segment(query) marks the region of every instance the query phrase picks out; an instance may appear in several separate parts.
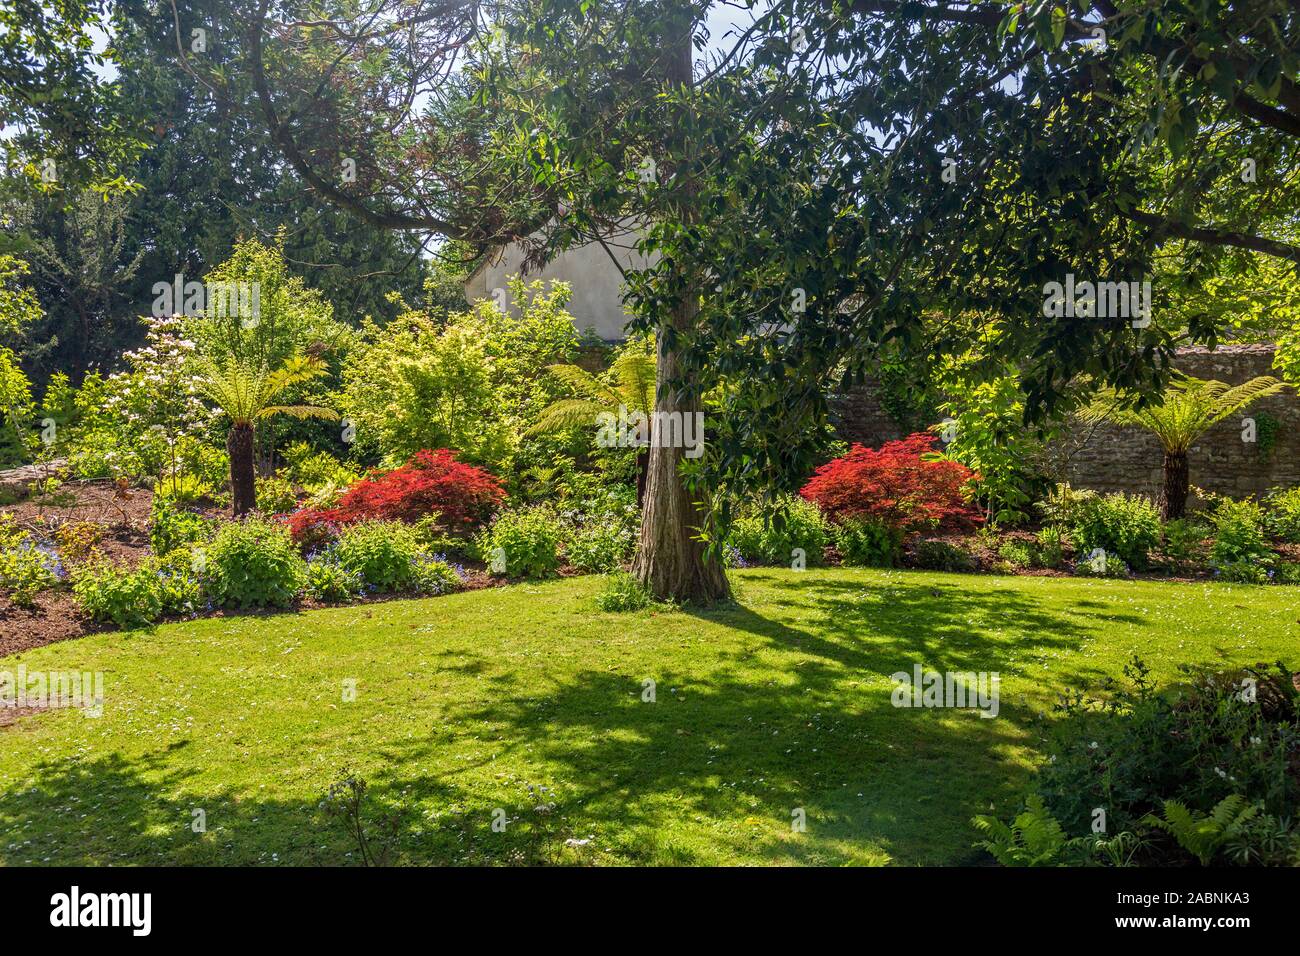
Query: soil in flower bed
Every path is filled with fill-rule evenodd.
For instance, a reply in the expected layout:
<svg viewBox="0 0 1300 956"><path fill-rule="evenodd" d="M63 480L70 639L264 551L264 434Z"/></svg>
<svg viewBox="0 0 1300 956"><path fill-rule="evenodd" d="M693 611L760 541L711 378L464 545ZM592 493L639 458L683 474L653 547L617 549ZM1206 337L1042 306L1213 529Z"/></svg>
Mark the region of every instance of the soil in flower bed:
<svg viewBox="0 0 1300 956"><path fill-rule="evenodd" d="M19 525L41 540L48 540L61 524L85 521L97 523L104 528L98 548L106 558L133 568L149 554L149 524L153 495L149 489L120 487L108 481L66 482L54 495L32 498L0 507L0 513L13 513ZM0 593L0 656L16 654L58 641L116 629L112 624L95 624L81 613L66 583L36 594L32 608L19 606L7 596ZM235 615L273 615L328 606L305 597L289 609L199 611L189 617L219 617ZM489 574L485 565L462 564L466 576L461 590L471 590L504 585L511 582ZM415 597L408 593L364 595L346 603L354 606ZM201 509L207 517L228 518L228 510L211 508ZM561 568L561 577L578 573L572 569Z"/></svg>

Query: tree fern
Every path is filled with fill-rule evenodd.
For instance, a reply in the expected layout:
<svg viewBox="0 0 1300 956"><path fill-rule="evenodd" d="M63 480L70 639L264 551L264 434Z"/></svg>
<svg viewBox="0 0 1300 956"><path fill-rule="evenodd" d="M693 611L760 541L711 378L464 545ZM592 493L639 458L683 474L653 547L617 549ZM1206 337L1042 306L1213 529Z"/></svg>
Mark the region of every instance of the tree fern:
<svg viewBox="0 0 1300 956"><path fill-rule="evenodd" d="M1181 518L1184 514L1189 482L1187 454L1192 444L1209 429L1256 401L1277 393L1284 387L1284 383L1270 376L1259 376L1235 387L1216 380L1203 380L1185 376L1171 384L1165 391L1162 404L1139 407L1126 406L1120 395L1112 390L1103 391L1080 414L1085 422L1095 423L1107 420L1119 425L1140 427L1152 432L1160 442L1164 453L1163 517L1166 521Z"/></svg>
<svg viewBox="0 0 1300 956"><path fill-rule="evenodd" d="M596 425L596 415L602 412L616 413L621 405L630 412L650 413L653 405L657 361L653 355L638 351L624 351L603 376L597 376L575 365L550 365L547 370L579 396L556 401L542 411L531 431L537 433L565 430L583 425Z"/></svg>
<svg viewBox="0 0 1300 956"><path fill-rule="evenodd" d="M1107 389L1080 416L1087 422L1108 420L1120 425L1141 427L1153 432L1166 452L1185 452L1205 431L1254 402L1277 393L1286 385L1272 376L1260 376L1234 387L1218 380L1204 380L1188 377L1173 382L1165 391L1163 404L1139 408L1123 407L1117 393Z"/></svg>
<svg viewBox="0 0 1300 956"><path fill-rule="evenodd" d="M294 356L274 370L235 357L219 362L206 358L197 363L196 388L231 418L232 428L227 444L231 459L230 469L234 514L241 515L255 506L255 478L252 449L254 422L280 413L299 418L337 418L337 412L322 407L298 404L278 405L273 402L293 385L309 381L325 373L325 364L318 356Z"/></svg>

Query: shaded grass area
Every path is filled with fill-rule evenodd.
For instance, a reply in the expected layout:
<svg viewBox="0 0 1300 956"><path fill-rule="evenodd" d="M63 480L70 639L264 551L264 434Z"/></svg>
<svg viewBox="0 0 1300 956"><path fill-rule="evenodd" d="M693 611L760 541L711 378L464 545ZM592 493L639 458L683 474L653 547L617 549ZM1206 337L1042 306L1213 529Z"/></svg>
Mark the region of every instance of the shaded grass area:
<svg viewBox="0 0 1300 956"><path fill-rule="evenodd" d="M1296 656L1300 592L1285 588L851 570L751 569L735 573L737 603L707 611L655 610L623 615L595 611L596 578L569 579L418 600L269 617L209 619L56 644L0 661L0 669L104 671L104 717L58 712L23 717L0 729L0 861L9 864L343 864L360 860L345 827L320 809L327 788L348 767L370 783L366 811L377 840L379 815L394 813L393 858L405 863L942 864L978 862L968 821L975 812L1013 812L1039 753L1043 715L1060 692L1117 672L1135 652L1167 678L1180 662L1241 663ZM937 670L1000 672L1002 704L995 720L972 711L894 709L889 675L916 665ZM194 833L195 810L205 817L206 832Z"/></svg>

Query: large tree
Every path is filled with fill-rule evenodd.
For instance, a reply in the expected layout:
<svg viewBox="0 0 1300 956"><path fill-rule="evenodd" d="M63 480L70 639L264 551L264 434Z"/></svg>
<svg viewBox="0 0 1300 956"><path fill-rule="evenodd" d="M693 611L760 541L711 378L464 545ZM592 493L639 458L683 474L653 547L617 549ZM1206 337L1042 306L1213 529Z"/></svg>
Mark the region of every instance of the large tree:
<svg viewBox="0 0 1300 956"><path fill-rule="evenodd" d="M436 231L482 248L515 239L530 246L531 262L635 228L651 265L626 275L638 329L655 333L659 349L656 412L708 415L708 452L695 462L661 443L653 449L637 571L660 595L707 600L727 593L714 545L728 517L726 490L788 488L804 477L822 447L828 385L856 379L879 350L909 344L960 354L973 342L1018 359L1030 417L1059 405L1081 374L1100 385L1158 395L1179 335L1210 342L1219 327L1213 314L1190 316L1185 327L1045 315L1044 290L1067 277L1141 282L1174 243L1192 271L1208 269L1224 249L1295 259L1294 247L1269 229L1295 216L1294 177L1297 9L1281 0L1234 3L936 3L881 0L781 0L729 5L752 12L751 23L709 43L706 0L534 0L484 5L436 0L365 0L299 12L294 4L258 0L245 17L249 76L271 138L317 195L382 228ZM1157 286L1152 309L1159 316L1172 290Z"/></svg>

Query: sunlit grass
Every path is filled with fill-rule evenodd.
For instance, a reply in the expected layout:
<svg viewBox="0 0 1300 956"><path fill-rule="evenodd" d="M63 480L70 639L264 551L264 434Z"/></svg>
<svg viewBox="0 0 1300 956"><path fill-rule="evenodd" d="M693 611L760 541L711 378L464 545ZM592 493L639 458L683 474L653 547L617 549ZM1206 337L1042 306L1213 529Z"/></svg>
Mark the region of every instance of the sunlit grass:
<svg viewBox="0 0 1300 956"><path fill-rule="evenodd" d="M105 715L96 721L71 712L30 715L0 729L0 860L9 863L348 863L359 859L341 824L320 812L321 799L346 766L369 782L372 825L382 810L398 813L394 858L413 863L570 862L684 864L845 863L949 864L975 861L969 819L974 813L1013 810L1039 752L1042 716L1059 693L1118 670L1136 652L1167 678L1179 663L1296 658L1300 592L1287 588L867 571L750 569L736 573L738 603L716 610L604 614L593 606L600 580L586 578L294 615L211 619L60 643L0 662L0 669L105 671ZM1002 679L999 717L985 720L972 711L894 709L889 675L917 664L938 670L999 672ZM206 816L206 834L192 831L196 809ZM356 701L344 701L346 681L356 681ZM806 831L791 825L802 810Z"/></svg>

